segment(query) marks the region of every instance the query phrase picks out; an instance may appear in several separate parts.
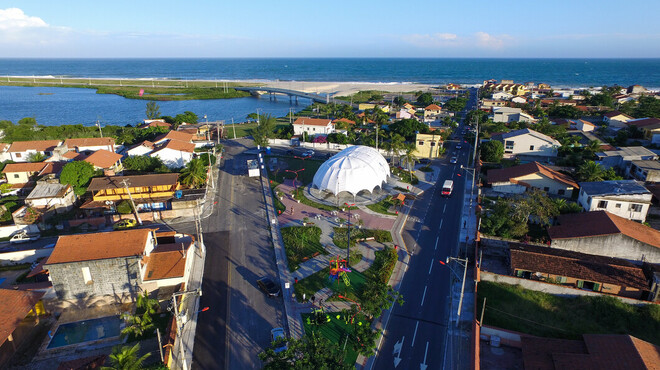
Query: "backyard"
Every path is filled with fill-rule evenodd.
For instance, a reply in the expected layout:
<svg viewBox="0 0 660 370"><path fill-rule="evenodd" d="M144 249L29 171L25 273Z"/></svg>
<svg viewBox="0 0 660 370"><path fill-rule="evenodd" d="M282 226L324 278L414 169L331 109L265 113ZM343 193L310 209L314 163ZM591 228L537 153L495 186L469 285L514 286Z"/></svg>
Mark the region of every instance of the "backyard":
<svg viewBox="0 0 660 370"><path fill-rule="evenodd" d="M535 291L523 289L517 286L487 282L480 282L478 288L478 307L481 307L484 298L486 298L486 307L483 323L488 325L538 336L571 339L580 339L582 334L628 334L660 346L660 306L652 304L635 306L624 303L614 297L608 296L565 298Z"/></svg>

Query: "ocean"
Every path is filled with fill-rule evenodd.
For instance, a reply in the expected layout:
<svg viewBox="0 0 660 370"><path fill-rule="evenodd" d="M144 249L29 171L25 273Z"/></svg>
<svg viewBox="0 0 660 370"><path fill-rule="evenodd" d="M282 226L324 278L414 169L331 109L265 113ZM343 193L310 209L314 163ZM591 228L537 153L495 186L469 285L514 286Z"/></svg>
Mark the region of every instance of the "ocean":
<svg viewBox="0 0 660 370"><path fill-rule="evenodd" d="M256 59L0 59L0 79L4 76L40 76L94 78L171 79L281 81L322 81L441 84L450 83L479 84L488 79L509 79L518 82L544 82L556 87L592 87L617 84L623 86L638 84L653 90L660 90L660 59L414 59L394 58L292 59L286 58ZM102 124L137 124L144 118L146 101L132 100L112 95L97 94L91 89L45 87L14 87L0 86L0 119L15 122L24 117L35 117L38 123L48 125L73 124L91 125L98 121ZM247 98L233 99L159 102L162 114L174 116L185 111L191 111L210 120L242 121L257 109L264 113L283 116L291 109L298 111L311 102L299 99L299 105L291 105L286 97L275 102L251 97Z"/></svg>

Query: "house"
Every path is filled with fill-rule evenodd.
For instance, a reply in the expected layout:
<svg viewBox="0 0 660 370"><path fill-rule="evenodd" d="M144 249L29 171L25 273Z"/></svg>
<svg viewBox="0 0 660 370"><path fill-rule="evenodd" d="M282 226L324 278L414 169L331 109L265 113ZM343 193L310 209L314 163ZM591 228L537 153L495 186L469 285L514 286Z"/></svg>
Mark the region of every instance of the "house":
<svg viewBox="0 0 660 370"><path fill-rule="evenodd" d="M143 121L143 125L140 126L140 128L145 129L155 127L162 127L168 129L168 130L172 128L172 125L164 121L164 119L146 119Z"/></svg>
<svg viewBox="0 0 660 370"><path fill-rule="evenodd" d="M507 105L507 101L501 100L497 100L483 99L480 104L479 109L487 110L494 107L506 107Z"/></svg>
<svg viewBox="0 0 660 370"><path fill-rule="evenodd" d="M645 299L649 290L649 284L642 268L622 259L607 257L527 244L509 243L509 250L510 272L513 276L528 279L552 282L565 286L635 299Z"/></svg>
<svg viewBox="0 0 660 370"><path fill-rule="evenodd" d="M11 144L5 143L0 143L0 162L5 162L3 161L11 160L11 157L8 151L9 148Z"/></svg>
<svg viewBox="0 0 660 370"><path fill-rule="evenodd" d="M639 264L643 261L656 264L660 262L660 232L643 224L602 211L567 214L557 216L557 224L548 228L552 248L560 249L595 255L625 259Z"/></svg>
<svg viewBox="0 0 660 370"><path fill-rule="evenodd" d="M521 96L526 94L528 90L525 85L519 84L515 84L510 80L502 80L500 84L495 82L489 81L484 85L484 89L494 91L500 91L509 93L515 95Z"/></svg>
<svg viewBox="0 0 660 370"><path fill-rule="evenodd" d="M569 176L554 170L537 162L533 162L507 168L497 169L490 169L487 174L488 182L494 191L502 193L517 194L524 193L527 189L532 188L539 189L551 195L556 195L562 197L570 198L574 189L578 188L577 183Z"/></svg>
<svg viewBox="0 0 660 370"><path fill-rule="evenodd" d="M500 107L492 108L492 118L494 122L502 122L506 123L511 122L535 122L536 120L532 116L528 114L523 112L521 108Z"/></svg>
<svg viewBox="0 0 660 370"><path fill-rule="evenodd" d="M523 368L528 369L556 370L575 369L598 369L619 370L642 369L657 369L660 358L660 347L629 335L599 334L582 334L582 340L547 338L532 336L526 336L520 342L522 350Z"/></svg>
<svg viewBox="0 0 660 370"><path fill-rule="evenodd" d="M629 174L634 178L644 182L660 182L660 163L656 160L633 160L630 167Z"/></svg>
<svg viewBox="0 0 660 370"><path fill-rule="evenodd" d="M417 133L415 138L416 148L415 155L419 158L439 158L441 155L440 149L443 145L442 137L438 134L421 134Z"/></svg>
<svg viewBox="0 0 660 370"><path fill-rule="evenodd" d="M179 173L167 173L165 174L158 174L127 176L109 176L92 178L87 190L92 192L93 199L80 207L84 209L107 208L109 205L118 203L124 200L130 200L128 192L135 202L138 211L145 210L158 210L169 209L171 201L179 187L178 179Z"/></svg>
<svg viewBox="0 0 660 370"><path fill-rule="evenodd" d="M374 109L376 106L376 104L372 103L359 103L358 106L358 110L363 111L369 110L370 109Z"/></svg>
<svg viewBox="0 0 660 370"><path fill-rule="evenodd" d="M43 304L41 300L45 293L43 292L9 289L0 289L0 326L0 368L6 368L12 357L23 344L34 340L34 332L40 321L40 316L46 314Z"/></svg>
<svg viewBox="0 0 660 370"><path fill-rule="evenodd" d="M146 140L129 148L125 153L129 156L138 156L145 155L150 153L156 148L156 144L152 142Z"/></svg>
<svg viewBox="0 0 660 370"><path fill-rule="evenodd" d="M171 140L176 140L188 143L192 143L194 136L193 134L180 131L169 131L168 133L161 135L154 140L154 144L157 145L165 144L167 142Z"/></svg>
<svg viewBox="0 0 660 370"><path fill-rule="evenodd" d="M505 100L507 101L512 99L515 95L504 92L498 91L499 92L494 92L491 97L494 100Z"/></svg>
<svg viewBox="0 0 660 370"><path fill-rule="evenodd" d="M520 104L525 104L527 103L527 99L523 97L519 96L515 96L517 97L513 97L510 101L513 103Z"/></svg>
<svg viewBox="0 0 660 370"><path fill-rule="evenodd" d="M626 91L629 94L642 94L647 92L648 90L642 86L640 85L632 85L627 88Z"/></svg>
<svg viewBox="0 0 660 370"><path fill-rule="evenodd" d="M96 151L84 159L85 162L92 164L95 169L99 170L103 170L105 174L111 176L117 173L121 173L123 170L123 166L121 160L123 156L120 154L101 149L101 150Z"/></svg>
<svg viewBox="0 0 660 370"><path fill-rule="evenodd" d="M189 162L193 159L195 144L177 140L170 140L159 146L153 151L148 154L151 157L157 157L161 159L164 165L171 169L184 167Z"/></svg>
<svg viewBox="0 0 660 370"><path fill-rule="evenodd" d="M27 163L10 163L6 164L2 172L5 176L6 179L9 184L24 184L30 182L34 176L35 177L44 176L44 175L61 171L61 166L56 166L52 163L48 162L39 162L31 163Z"/></svg>
<svg viewBox="0 0 660 370"><path fill-rule="evenodd" d="M38 182L34 189L30 193L25 200L26 205L33 208L53 209L58 213L63 213L72 209L77 199L77 197L73 190L72 186L67 184L52 183L42 182Z"/></svg>
<svg viewBox="0 0 660 370"><path fill-rule="evenodd" d="M522 129L491 136L493 140L501 141L504 145L505 157L514 157L519 155L535 157L544 157L548 158L557 156L557 150L561 145L558 141L548 136L529 129Z"/></svg>
<svg viewBox="0 0 660 370"><path fill-rule="evenodd" d="M77 153L83 153L87 155L91 154L91 153L102 149L111 152L115 152L115 142L114 138L108 137L103 137L99 138L82 138L66 139L62 145L66 145L69 150L73 150Z"/></svg>
<svg viewBox="0 0 660 370"><path fill-rule="evenodd" d="M293 123L294 135L302 135L304 131L308 136L321 135L327 135L335 131L335 127L331 120L327 119L320 119L305 117L300 117Z"/></svg>
<svg viewBox="0 0 660 370"><path fill-rule="evenodd" d="M60 236L44 267L49 273L55 292L60 299L78 299L82 297L88 297L109 295L134 298L140 291L152 291L160 287L180 284L186 282L190 269L193 238L189 235L170 232L160 233L153 229L134 229L120 231Z"/></svg>
<svg viewBox="0 0 660 370"><path fill-rule="evenodd" d="M578 119L575 124L576 128L577 129L584 132L588 132L592 131L596 129L596 125L590 122L580 119Z"/></svg>
<svg viewBox="0 0 660 370"><path fill-rule="evenodd" d="M622 147L615 150L609 150L595 153L597 160L596 162L606 169L613 168L617 168L628 177L630 174L630 169L634 160L658 160L658 155L643 146L637 146L635 147Z"/></svg>
<svg viewBox="0 0 660 370"><path fill-rule="evenodd" d="M430 105L424 108L424 120L425 122L434 121L438 119L441 113L442 108L439 106L435 104L430 104Z"/></svg>
<svg viewBox="0 0 660 370"><path fill-rule="evenodd" d="M635 118L618 111L613 111L611 112L605 113L603 117L603 121L607 123L609 127L616 128L621 128L626 127L625 123Z"/></svg>
<svg viewBox="0 0 660 370"><path fill-rule="evenodd" d="M645 222L652 198L652 193L641 184L634 180L609 180L611 181L588 182L581 182L578 202L583 208L586 211L604 210L608 212L633 221Z"/></svg>
<svg viewBox="0 0 660 370"><path fill-rule="evenodd" d="M30 161L30 157L38 153L46 157L50 157L55 149L57 147L61 144L61 140L40 140L38 141L21 141L12 143L7 151L9 154L11 160L15 162L26 162Z"/></svg>
<svg viewBox="0 0 660 370"><path fill-rule="evenodd" d="M634 126L640 130L644 133L644 138L652 141L652 143L656 144L660 143L660 119L656 118L643 118L639 119L630 120L625 124L629 126Z"/></svg>
<svg viewBox="0 0 660 370"><path fill-rule="evenodd" d="M411 119L415 118L415 117L414 113L410 113L409 111L404 109L400 109L400 110L396 112L395 117L397 120L402 119Z"/></svg>

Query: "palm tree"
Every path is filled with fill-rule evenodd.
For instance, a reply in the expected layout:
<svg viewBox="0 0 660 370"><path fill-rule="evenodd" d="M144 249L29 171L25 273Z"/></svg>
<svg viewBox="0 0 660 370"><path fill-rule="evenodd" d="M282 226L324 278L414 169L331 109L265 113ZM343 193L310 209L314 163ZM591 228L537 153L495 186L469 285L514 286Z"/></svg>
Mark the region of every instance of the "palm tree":
<svg viewBox="0 0 660 370"><path fill-rule="evenodd" d="M596 163L593 161L587 161L578 167L576 173L576 178L581 182L588 182L603 181L603 169L601 165Z"/></svg>
<svg viewBox="0 0 660 370"><path fill-rule="evenodd" d="M404 159L406 163L409 170L411 184L413 179L412 170L413 169L415 164L418 160L419 159L415 156L416 148L416 147L414 143L409 143L405 145L405 150Z"/></svg>
<svg viewBox="0 0 660 370"><path fill-rule="evenodd" d="M193 159L187 164L180 177L181 184L194 188L201 187L206 181L206 175L207 169L206 167L200 158Z"/></svg>
<svg viewBox="0 0 660 370"><path fill-rule="evenodd" d="M396 133L392 134L392 135L390 143L391 143L391 149L394 155L395 152L397 156L397 158L400 154L400 150L404 148L405 144L405 138L399 134ZM393 157L392 160L393 162Z"/></svg>
<svg viewBox="0 0 660 370"><path fill-rule="evenodd" d="M138 353L140 349L139 343L137 343L133 346L114 346L112 352L109 356L111 366L102 368L105 369L128 370L135 370L143 368L142 363L151 355L148 353L138 358Z"/></svg>

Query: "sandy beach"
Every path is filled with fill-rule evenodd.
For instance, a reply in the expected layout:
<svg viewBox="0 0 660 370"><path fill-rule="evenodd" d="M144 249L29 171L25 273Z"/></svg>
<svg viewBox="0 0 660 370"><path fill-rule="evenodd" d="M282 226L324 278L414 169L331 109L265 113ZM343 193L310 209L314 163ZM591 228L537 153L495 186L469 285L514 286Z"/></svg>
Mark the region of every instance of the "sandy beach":
<svg viewBox="0 0 660 370"><path fill-rule="evenodd" d="M360 91L373 90L383 91L395 93L400 93L416 91L426 91L438 85L403 83L384 83L350 82L321 82L307 81L303 82L293 81L265 81L264 84L268 87L288 89L302 91L310 93L329 93L336 96L347 96L356 93ZM239 82L250 83L248 81L230 81L234 83Z"/></svg>

